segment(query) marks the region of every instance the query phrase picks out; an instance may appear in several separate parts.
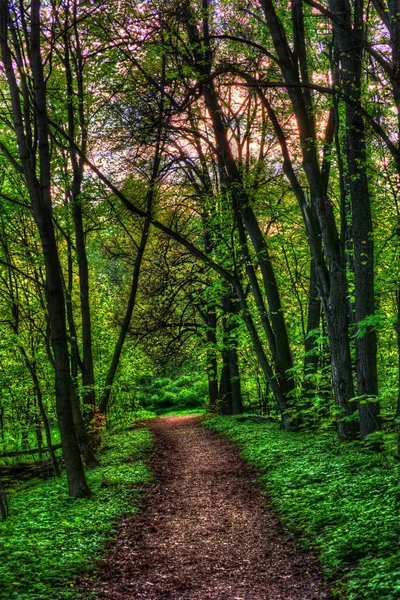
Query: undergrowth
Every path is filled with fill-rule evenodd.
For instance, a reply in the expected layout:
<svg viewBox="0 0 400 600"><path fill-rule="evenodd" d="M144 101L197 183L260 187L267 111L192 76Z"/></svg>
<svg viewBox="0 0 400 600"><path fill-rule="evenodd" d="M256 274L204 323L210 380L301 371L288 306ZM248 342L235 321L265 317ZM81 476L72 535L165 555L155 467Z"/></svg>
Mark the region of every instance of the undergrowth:
<svg viewBox="0 0 400 600"><path fill-rule="evenodd" d="M35 432L31 429L25 431L25 440L23 435L24 429L22 428L15 428L18 430L12 434L9 432L3 432L3 436L0 440L0 465L5 464L17 464L23 462L39 461L44 457L39 457L39 453L33 454L23 454L24 449L28 451L38 448L38 442ZM60 443L60 435L58 427L52 425L51 430L51 436L52 444L56 445ZM43 429L42 434L44 451L42 452L47 459L49 457L45 449L46 445ZM19 456L4 457L1 455L8 452L18 452ZM54 450L57 456L61 455L61 450Z"/></svg>
<svg viewBox="0 0 400 600"><path fill-rule="evenodd" d="M400 598L400 465L389 455L362 448L359 443L340 444L332 434L297 433L281 431L276 424L247 421L241 422L232 417L217 417L207 421L205 425L216 429L241 446L243 458L257 467L261 473L260 484L268 494L274 507L281 515L283 525L298 537L301 546L317 548L325 576L334 581L334 592L337 596L351 600L396 600Z"/></svg>
<svg viewBox="0 0 400 600"><path fill-rule="evenodd" d="M165 417L174 417L192 415L201 415L206 413L204 412L206 412L204 408L194 408L192 409L179 409L173 410L175 409L170 409L162 411L158 411L158 413L154 415L156 416Z"/></svg>
<svg viewBox="0 0 400 600"><path fill-rule="evenodd" d="M122 431L105 434L103 450L100 454L101 466L87 473L88 482L93 492L93 497L89 499L74 500L67 496L67 483L65 477L43 481L34 480L22 485L13 487L9 494L10 516L0 524L0 600L68 600L82 597L75 589L75 581L82 572L89 573L94 569L95 562L103 555L105 543L113 538L115 525L123 515L136 513L140 491L150 478L150 473L142 460L152 446L152 436L146 428L132 431Z"/></svg>

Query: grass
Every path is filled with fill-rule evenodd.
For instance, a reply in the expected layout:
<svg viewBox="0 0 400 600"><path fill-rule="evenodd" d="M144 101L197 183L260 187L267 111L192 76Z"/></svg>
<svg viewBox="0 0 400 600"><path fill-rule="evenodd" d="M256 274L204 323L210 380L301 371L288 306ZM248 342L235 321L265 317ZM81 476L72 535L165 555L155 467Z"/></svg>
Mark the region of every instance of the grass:
<svg viewBox="0 0 400 600"><path fill-rule="evenodd" d="M203 408L194 408L190 409L169 409L161 410L156 413L155 412L155 416L177 416L196 415L200 415L205 414L206 410Z"/></svg>
<svg viewBox="0 0 400 600"><path fill-rule="evenodd" d="M280 431L277 425L269 423L239 422L233 417L217 417L207 421L205 425L222 433L241 447L243 458L257 467L261 474L259 481L275 509L281 514L283 525L297 536L302 547L314 547L318 551L325 576L334 581L334 594L349 600L395 600L400 598L400 466L390 454L373 452L362 448L360 444L340 444L334 434L299 433Z"/></svg>
<svg viewBox="0 0 400 600"><path fill-rule="evenodd" d="M73 500L67 496L67 485L65 477L43 481L34 480L22 485L13 487L9 494L10 516L0 524L0 600L67 600L81 597L75 586L76 578L84 572L89 573L94 570L96 561L103 555L105 543L114 537L116 524L123 515L137 512L140 492L151 476L142 459L152 446L152 437L147 429L137 429L133 431L120 431L104 435L104 450L101 454L101 466L87 474L89 484L94 494L91 499ZM101 486L105 479L107 486Z"/></svg>

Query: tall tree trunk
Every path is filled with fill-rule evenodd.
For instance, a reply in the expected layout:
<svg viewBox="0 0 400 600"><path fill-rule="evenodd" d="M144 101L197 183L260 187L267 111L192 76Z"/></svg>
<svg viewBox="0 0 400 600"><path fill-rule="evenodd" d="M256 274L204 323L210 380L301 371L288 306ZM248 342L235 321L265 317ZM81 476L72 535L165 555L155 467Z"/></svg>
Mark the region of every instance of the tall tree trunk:
<svg viewBox="0 0 400 600"><path fill-rule="evenodd" d="M89 274L85 244L82 217L82 208L81 203L80 190L74 190L75 184L74 184L72 193L73 215L75 227L75 236L78 259L80 300L81 312L82 334L82 370L83 398L84 402L88 407L88 412L84 420L89 421L92 417L96 406L94 371L92 344L92 337L91 318L89 296Z"/></svg>
<svg viewBox="0 0 400 600"><path fill-rule="evenodd" d="M315 382L312 381L313 377L317 372L319 360L318 352L316 347L314 331L319 329L321 317L321 302L318 293L318 280L315 265L313 259L311 259L310 270L309 299L308 303L307 330L304 346L305 355L304 362L304 370L302 388L303 395L311 401L314 394L315 386Z"/></svg>
<svg viewBox="0 0 400 600"><path fill-rule="evenodd" d="M43 402L42 392L36 370L35 364L30 361L24 348L21 345L19 348L32 379L40 415L44 428L47 446L51 461L55 477L60 477L60 471L57 458L54 451L51 437L51 433L49 423Z"/></svg>
<svg viewBox="0 0 400 600"><path fill-rule="evenodd" d="M400 459L400 289L398 289L396 293L397 315L396 329L397 341L398 365L398 390L396 412L395 417L397 422L398 446L398 459Z"/></svg>
<svg viewBox="0 0 400 600"><path fill-rule="evenodd" d="M331 359L332 379L336 402L340 410L338 427L340 439L355 437L357 429L350 418L353 409L349 400L354 397L354 391L348 330L347 311L347 291L344 253L340 243L332 203L326 192L326 182L320 167L316 150L318 146L308 89L304 93L300 83L309 84L308 75L304 67L307 57L304 41L294 32L295 44L295 53L291 49L283 25L276 12L272 0L260 0L278 58L284 81L289 84L288 92L298 124L304 170L310 187L311 205L307 201L294 171L287 146L285 136L267 99L260 89L258 92L272 122L283 152L284 170L292 184L302 212L313 257L318 276L319 291L326 318L331 347ZM298 28L303 19L301 3L292 1L291 5L296 17L293 27Z"/></svg>
<svg viewBox="0 0 400 600"><path fill-rule="evenodd" d="M64 298L60 264L52 217L50 163L49 137L46 107L46 90L40 46L40 0L31 0L31 10L30 39L25 41L31 46L29 57L32 69L35 123L38 146L41 177L37 180L34 153L29 135L24 131L24 118L21 111L20 94L8 39L10 16L8 10L8 2L0 0L0 32L1 52L11 98L14 127L17 139L21 168L24 174L32 205L33 213L40 237L46 274L46 297L51 333L51 342L54 355L56 408L70 495L74 497L84 497L92 494L87 484L75 433L70 398L70 372ZM31 123L26 123L27 129L31 130ZM30 95L24 99L30 103Z"/></svg>
<svg viewBox="0 0 400 600"><path fill-rule="evenodd" d="M134 266L133 274L129 298L124 318L120 328L119 336L116 343L112 360L106 379L103 393L99 402L99 409L100 413L105 413L107 409L112 387L118 367L123 347L129 327L135 305L142 261L148 238L150 227L150 222L147 218L143 227L140 244L138 248ZM153 193L152 189L149 193Z"/></svg>
<svg viewBox="0 0 400 600"><path fill-rule="evenodd" d="M220 151L226 174L226 178L233 201L233 211L241 217L254 248L262 276L264 291L268 303L270 319L274 338L274 361L282 393L288 403L294 390L294 380L291 374L293 365L286 325L277 284L266 241L243 186L239 170L233 158L227 137L226 129L221 116L222 111L212 86L204 86L203 93L204 99L212 120L218 150Z"/></svg>
<svg viewBox="0 0 400 600"><path fill-rule="evenodd" d="M223 321L224 367L225 371L224 375L226 378L229 371L229 393L223 404L223 408L224 414L240 414L242 411L242 400L238 359L237 346L237 339L235 331L237 329L237 325L234 320L234 316L238 314L238 308L233 301L233 292L228 292L223 296L222 303L224 312Z"/></svg>
<svg viewBox="0 0 400 600"><path fill-rule="evenodd" d="M223 349L222 354L222 365L220 377L220 392L221 414L226 415L231 414L232 400L231 381L230 376L229 361L227 351Z"/></svg>
<svg viewBox="0 0 400 600"><path fill-rule="evenodd" d="M77 340L77 335L73 313L72 298L73 272L72 249L70 239L67 239L68 266L68 285L65 291L66 301L66 312L69 331L71 376L71 404L76 434L80 450L85 463L88 468L94 468L100 464L95 454L95 450L92 446L88 433L89 424L88 419L84 420L81 409L80 400L78 392L78 364L81 363L79 354L79 350Z"/></svg>
<svg viewBox="0 0 400 600"><path fill-rule="evenodd" d="M206 306L205 312L201 312L206 325L207 353L207 372L209 400L209 407L212 411L216 409L219 397L218 388L218 371L217 348L217 319L215 305ZM204 239L204 251L207 256L211 256L214 249L213 240L207 226L208 216L205 210L202 214L202 221L204 232L203 241ZM212 193L212 187L208 176L202 151L201 144L198 144L198 153L203 166L204 165L202 174L203 176L204 190L207 193ZM202 193L200 189L200 195L204 195Z"/></svg>
<svg viewBox="0 0 400 600"><path fill-rule="evenodd" d="M92 340L89 282L89 271L87 257L83 222L82 201L81 195L84 170L84 164L82 159L77 157L74 148L76 136L76 119L80 124L80 145L82 152L86 153L87 139L87 132L83 107L83 68L79 40L79 36L75 35L77 57L74 57L75 73L77 85L77 93L74 92L73 77L71 66L71 57L70 28L66 28L64 34L65 67L67 90L68 135L71 141L70 154L73 176L70 192L75 235L76 250L78 259L79 283L82 333L82 361L80 365L82 373L83 395L83 400L87 408L85 416L85 423L89 423L94 413L96 404ZM75 99L76 95L78 99L78 120L74 113ZM76 34L76 13L73 18Z"/></svg>
<svg viewBox="0 0 400 600"><path fill-rule="evenodd" d="M241 215L237 213L236 220L242 256L244 260L246 273L251 286L252 292L258 311L261 323L268 341L274 364L279 393L282 399L281 402L282 427L296 427L300 424L297 419L289 419L287 411L293 399L289 394L295 390L291 387L287 388L287 383L289 376L286 372L282 372L282 362L279 355L278 350L279 343L270 323L262 294L256 273L252 263L247 245L247 241L242 220ZM292 377L292 382L294 387L294 381Z"/></svg>
<svg viewBox="0 0 400 600"><path fill-rule="evenodd" d="M346 104L346 147L347 169L352 211L352 226L354 245L355 303L355 313L356 325L374 314L375 309L374 290L374 250L370 196L368 184L364 120L359 107L361 99L362 46L356 47L348 31L353 31L360 40L363 34L363 0L357 0L354 4L353 15L349 0L330 0L330 7L337 20L333 27L340 65L338 71L343 91L347 99ZM378 397L377 358L377 344L376 333L372 325L362 326L366 333L356 337L357 394L362 398L359 405L360 431L362 439L380 428Z"/></svg>
<svg viewBox="0 0 400 600"><path fill-rule="evenodd" d="M206 324L207 332L206 330L207 346L207 373L208 381L209 403L209 408L215 411L219 397L218 392L218 381L217 358L217 338L216 334L217 320L215 310L208 310L206 314Z"/></svg>

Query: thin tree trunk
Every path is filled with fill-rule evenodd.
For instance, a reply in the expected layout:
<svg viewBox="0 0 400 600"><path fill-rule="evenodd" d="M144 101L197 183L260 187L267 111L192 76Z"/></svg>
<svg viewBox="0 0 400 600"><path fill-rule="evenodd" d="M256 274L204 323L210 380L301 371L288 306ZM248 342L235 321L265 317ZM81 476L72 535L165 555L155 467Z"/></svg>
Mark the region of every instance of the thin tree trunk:
<svg viewBox="0 0 400 600"><path fill-rule="evenodd" d="M307 322L307 332L304 344L305 355L304 360L304 369L302 389L302 394L312 402L312 398L315 390L315 383L312 378L317 372L319 360L318 352L315 342L315 337L312 333L319 329L321 317L321 302L318 293L317 280L317 275L313 259L311 259L310 270L309 296Z"/></svg>
<svg viewBox="0 0 400 600"><path fill-rule="evenodd" d="M278 355L276 337L270 323L256 273L252 264L247 246L247 242L242 220L239 213L236 218L241 250L245 264L246 273L249 280L253 295L258 311L261 323L268 341L274 364L277 382L277 388L280 399L277 403L280 408L282 417L282 427L297 427L299 423L294 420L289 420L287 410L290 405L290 398L283 391L286 385L288 375L281 372L281 362Z"/></svg>
<svg viewBox="0 0 400 600"><path fill-rule="evenodd" d="M68 286L65 291L66 299L66 310L69 333L69 338L71 355L70 359L71 369L71 402L74 424L79 447L86 466L89 468L95 468L100 464L91 445L91 441L88 434L88 421L83 419L78 391L78 364L80 363L79 350L77 342L77 336L73 312L72 299L73 268L72 265L72 250L69 238L67 241L68 265Z"/></svg>
<svg viewBox="0 0 400 600"><path fill-rule="evenodd" d="M0 516L2 520L6 519L8 515L8 504L6 495L5 491L3 487L0 487Z"/></svg>
<svg viewBox="0 0 400 600"><path fill-rule="evenodd" d="M51 433L48 418L44 407L42 394L39 381L37 375L35 366L31 362L26 354L24 348L20 347L21 354L22 354L33 381L36 398L40 414L44 427L47 446L51 461L55 477L60 477L60 471L57 458L54 451L51 437Z"/></svg>
<svg viewBox="0 0 400 600"><path fill-rule="evenodd" d="M115 348L111 364L106 378L104 390L99 403L99 409L100 413L105 413L107 409L112 387L119 363L123 347L129 328L135 304L142 261L148 238L150 227L150 220L146 219L135 261L133 274L129 298L124 318L120 328L119 336ZM149 194L153 193L152 189Z"/></svg>
<svg viewBox="0 0 400 600"><path fill-rule="evenodd" d="M239 169L233 157L227 135L227 131L222 117L223 111L213 84L209 83L202 87L203 98L212 122L215 140L217 145L218 159L223 167L226 186L232 197L233 211L240 214L250 239L253 245L263 278L264 289L268 303L272 327L275 338L275 350L276 362L281 384L281 392L285 400L289 399L294 389L294 380L290 373L293 365L285 321L273 268L269 255L267 243L256 218L243 184ZM189 40L193 44L196 66L201 74L208 76L211 70L211 53L208 40L202 48L199 38L198 32L192 18L192 11L189 3L187 3L186 24ZM204 3L203 27L204 31L208 31L208 2Z"/></svg>
<svg viewBox="0 0 400 600"><path fill-rule="evenodd" d="M224 312L223 317L223 343L224 347L223 354L223 375L226 383L222 383L222 387L228 390L223 399L222 413L232 415L242 413L242 400L237 348L237 341L235 332L237 325L232 318L238 313L237 308L232 300L233 292L228 292L223 296L222 303Z"/></svg>
<svg viewBox="0 0 400 600"><path fill-rule="evenodd" d="M284 134L268 101L260 89L259 93L268 112L281 145L284 159L284 170L292 184L302 211L313 257L318 274L319 290L326 318L331 347L331 357L332 379L336 402L340 410L338 426L340 439L353 438L357 429L350 418L353 410L349 400L354 397L354 390L350 355L346 303L346 277L344 256L338 234L332 204L326 193L326 182L320 168L316 151L318 144L316 139L314 119L310 109L309 92L303 93L301 82L308 84L308 76L304 69L304 63L307 59L304 41L295 35L295 54L292 53L284 28L275 10L272 0L260 0L277 54L284 81L290 85L288 92L298 124L304 169L309 184L312 202L308 204L293 169ZM295 28L304 20L300 4L293 1L292 6L296 16Z"/></svg>
<svg viewBox="0 0 400 600"><path fill-rule="evenodd" d="M216 315L214 310L208 310L206 316L206 326L207 330L206 334L207 342L207 373L208 381L209 403L209 407L211 410L215 410L218 402L218 381L217 358L216 350L217 344L216 330L217 322Z"/></svg>
<svg viewBox="0 0 400 600"><path fill-rule="evenodd" d="M85 415L85 422L90 422L95 410L96 401L92 344L92 336L89 286L89 271L87 258L83 223L82 202L81 192L84 171L82 159L77 157L73 147L76 135L75 129L73 73L71 69L70 52L70 43L67 30L64 39L67 92L68 130L69 137L73 143L70 149L70 157L73 173L73 179L70 192L75 233L76 250L78 259L80 301L82 332L82 361L81 365L83 389L83 400L88 409ZM76 75L78 90L77 96L79 100L79 118L81 133L80 145L83 152L86 152L87 140L86 142L87 133L83 108L82 58L80 52L79 38L77 38L77 46L76 50L79 55L75 57Z"/></svg>
<svg viewBox="0 0 400 600"><path fill-rule="evenodd" d="M215 305L207 306L205 310L202 314L206 324L207 353L207 370L209 401L209 407L213 412L216 408L219 397L218 388L218 371L217 348L217 319ZM202 221L204 232L204 251L207 256L211 256L214 249L213 241L210 233L207 228L207 215L204 211L202 215ZM205 165L202 172L206 192L212 192L211 185ZM204 157L202 153L201 145L199 143L198 150L200 159L203 165L205 164Z"/></svg>
<svg viewBox="0 0 400 600"><path fill-rule="evenodd" d="M230 376L229 361L227 351L223 349L222 354L222 366L220 378L220 401L221 405L220 408L221 414L226 415L231 414L232 400L231 381Z"/></svg>
<svg viewBox="0 0 400 600"><path fill-rule="evenodd" d="M397 399L396 414L398 438L398 457L400 460L400 289L398 289L396 293L397 315L396 329L397 339L398 364L398 392Z"/></svg>
<svg viewBox="0 0 400 600"><path fill-rule="evenodd" d="M221 159L226 171L228 187L232 195L234 212L241 217L256 253L257 260L261 271L265 294L268 302L269 312L274 338L274 350L276 370L279 377L281 390L286 401L290 401L290 397L294 390L294 380L291 374L293 365L286 325L277 284L266 241L249 201L241 180L240 173L232 155L224 125L221 116L222 112L212 86L204 86L203 91L205 102L211 117L218 149L221 153Z"/></svg>

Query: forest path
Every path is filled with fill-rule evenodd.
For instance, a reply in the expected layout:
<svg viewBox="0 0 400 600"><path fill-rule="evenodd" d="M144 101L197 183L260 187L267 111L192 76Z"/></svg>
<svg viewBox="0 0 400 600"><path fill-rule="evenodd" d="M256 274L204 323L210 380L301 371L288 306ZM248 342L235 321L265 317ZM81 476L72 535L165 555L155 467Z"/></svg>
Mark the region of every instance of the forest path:
<svg viewBox="0 0 400 600"><path fill-rule="evenodd" d="M149 428L155 433L156 442L151 464L156 481L148 491L141 515L124 519L119 532L119 536L107 558L101 563L94 589L97 599L128 600L150 599L155 600L317 600L330 598L313 559L309 554L297 550L294 542L279 526L279 519L274 512L264 507L265 499L254 482L255 472L240 459L235 448L213 431L201 427L201 416L159 418L149 423Z"/></svg>

